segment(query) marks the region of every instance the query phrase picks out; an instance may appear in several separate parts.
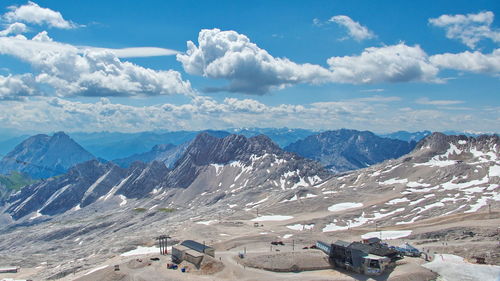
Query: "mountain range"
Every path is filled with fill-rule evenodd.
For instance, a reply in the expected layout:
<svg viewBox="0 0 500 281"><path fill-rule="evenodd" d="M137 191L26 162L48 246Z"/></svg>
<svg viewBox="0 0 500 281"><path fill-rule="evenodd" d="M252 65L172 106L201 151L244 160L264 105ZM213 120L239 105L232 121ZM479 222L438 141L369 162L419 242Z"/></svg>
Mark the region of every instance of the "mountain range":
<svg viewBox="0 0 500 281"><path fill-rule="evenodd" d="M173 237L185 237L196 233L203 237L228 240L226 245L234 245L238 241L263 237L269 241L289 234L300 238L307 226L307 241L316 237L334 238L349 229L359 234L380 227L405 230L419 228L418 237L433 237L441 232L426 230L427 225L450 224L445 233L459 227L463 219L480 217L489 207L497 210L500 206L500 141L498 136L465 137L434 133L419 142L411 152L403 156L339 175L333 175L316 161L306 159L282 149L265 136L247 138L238 134L218 138L205 133L197 136L171 169L162 162L135 163L126 168L122 168L111 162L88 161L74 166L65 174L28 185L10 196L0 211L0 254L9 253L9 260L15 263L31 262L34 266L44 261L62 265L42 271L39 279L47 279L54 275L61 276L88 267L88 257L109 259L131 249L132 245L143 245L152 239L152 235L168 232ZM279 219L273 222L264 222L266 231L252 226L253 221ZM29 241L38 241L35 253ZM235 233L233 238L224 238L228 232ZM74 261L61 264L61 259ZM43 260L36 257L42 252Z"/></svg>
<svg viewBox="0 0 500 281"><path fill-rule="evenodd" d="M408 142L394 139L382 138L368 131L361 131L343 129L334 131L328 131L313 135L293 143L284 148L288 151L294 152L303 157L315 160L334 172L338 173L367 167L374 164L382 162L388 159L397 158L410 152L415 146L415 141Z"/></svg>
<svg viewBox="0 0 500 281"><path fill-rule="evenodd" d="M192 141L173 169L168 169L163 162L154 161L148 164L140 162L136 162L126 169L120 167L111 162L104 163L94 160L76 165L65 175L40 182L26 187L9 198L7 211L15 220L32 213L47 215L61 214L74 208L80 209L97 201L105 201L116 196L138 199L152 197L177 197L184 202L194 200L203 191L211 190L216 196L207 200L215 201L223 198L227 194L218 192L214 189L230 189L236 185L253 186L277 184L284 188L296 185L311 185L328 176L319 164L311 160L307 160L282 150L268 138L262 135L249 138L239 135L230 135L224 138L218 138L202 132ZM286 180L281 178L285 172Z"/></svg>

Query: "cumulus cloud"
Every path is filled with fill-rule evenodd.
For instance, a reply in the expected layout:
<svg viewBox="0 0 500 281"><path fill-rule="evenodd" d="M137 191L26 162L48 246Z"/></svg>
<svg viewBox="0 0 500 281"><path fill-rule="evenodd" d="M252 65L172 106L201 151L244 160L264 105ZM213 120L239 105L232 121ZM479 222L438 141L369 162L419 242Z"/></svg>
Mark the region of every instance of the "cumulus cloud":
<svg viewBox="0 0 500 281"><path fill-rule="evenodd" d="M417 105L418 104L429 105L435 105L439 106L452 105L460 104L464 103L464 101L456 100L431 100L428 98L427 97L423 97L416 100Z"/></svg>
<svg viewBox="0 0 500 281"><path fill-rule="evenodd" d="M375 131L383 131L401 129L423 129L442 130L452 128L475 128L479 130L500 130L498 121L500 111L483 111L474 107L472 117L464 121L464 118L472 114L468 111L450 111L404 108L404 114L396 110L388 110L393 107L388 103L399 102L399 98L385 98L376 96L365 99L350 99L298 105L288 104L268 105L253 99L245 99L227 98L222 101L217 101L212 98L203 96L195 96L186 104L163 104L144 106L135 106L112 103L109 99L103 98L95 103L89 103L46 97L32 98L30 103L11 101L0 102L0 128L22 128L26 130L45 131L65 130L72 131L110 131L133 132L162 129L169 130L184 130L221 129L236 127L302 127L318 129L328 129L345 127L359 129L369 128Z"/></svg>
<svg viewBox="0 0 500 281"><path fill-rule="evenodd" d="M461 71L465 71L477 73L488 73L493 74L500 73L500 49L495 49L489 54L484 54L478 51L471 52L467 51L460 53L455 54L449 53L435 55L430 57L432 64L437 66L441 68L452 69Z"/></svg>
<svg viewBox="0 0 500 281"><path fill-rule="evenodd" d="M0 100L23 100L27 97L37 95L36 91L35 82L33 78L30 74L26 74L22 75L12 75L4 76L0 75Z"/></svg>
<svg viewBox="0 0 500 281"><path fill-rule="evenodd" d="M78 27L78 25L70 21L64 19L60 12L55 11L48 8L44 8L33 2L29 1L27 4L20 6L11 6L7 8L11 11L4 14L3 17L6 20L10 22L20 21L40 25L46 25L50 27L58 28L63 29L70 29Z"/></svg>
<svg viewBox="0 0 500 281"><path fill-rule="evenodd" d="M115 49L110 48L90 47L80 47L81 50L86 51L84 50L101 51L107 51L112 53L119 58L130 58L143 57L166 56L175 55L179 53L178 51L170 49L154 47L134 47Z"/></svg>
<svg viewBox="0 0 500 281"><path fill-rule="evenodd" d="M291 85L302 83L316 84L327 83L345 83L358 84L388 82L407 82L411 81L430 82L441 82L436 77L438 69L429 62L427 54L418 46L408 46L402 43L396 45L366 48L360 56L331 57L327 60L330 70L318 65L308 64L298 64L285 58L276 58L250 41L248 37L233 31L221 31L217 29L211 30L203 30L199 33L198 46L189 40L187 53L177 55L177 60L181 62L186 72L193 75L199 75L210 78L230 80L230 84L225 87L208 89L207 91L222 91L239 92L262 95L274 89L279 89Z"/></svg>
<svg viewBox="0 0 500 281"><path fill-rule="evenodd" d="M327 61L333 74L333 80L337 82L358 84L367 83L392 82L408 82L412 81L435 82L440 81L435 77L438 73L438 68L431 64L426 53L418 45L412 46L408 46L403 43L395 45L380 47L373 47L367 48L358 56L331 57Z"/></svg>
<svg viewBox="0 0 500 281"><path fill-rule="evenodd" d="M231 83L227 86L216 90L262 95L273 89L280 89L290 85L305 83L318 84L329 80L331 75L329 71L320 66L311 64L298 64L286 58L276 58L272 56L265 50L252 43L248 37L233 31L222 31L218 29L202 29L199 34L197 47L191 40L187 44L188 49L186 53L177 55L177 60L182 63L185 71L190 74L219 79L227 79Z"/></svg>
<svg viewBox="0 0 500 281"><path fill-rule="evenodd" d="M486 11L475 14L469 14L465 15L461 14L451 15L442 15L437 18L433 18L429 19L429 24L446 29L446 37L450 39L457 39L470 48L475 48L478 42L484 39L489 39L496 43L500 43L500 31L497 29L492 29L491 25L494 19L494 13L490 11Z"/></svg>
<svg viewBox="0 0 500 281"><path fill-rule="evenodd" d="M375 34L371 31L365 26L361 25L360 23L353 20L349 17L344 15L337 15L329 19L329 22L333 22L338 24L346 28L350 37L358 41L366 40L367 39L371 39L375 37Z"/></svg>
<svg viewBox="0 0 500 281"><path fill-rule="evenodd" d="M26 25L22 23L16 22L7 26L5 30L0 31L0 36L6 36L12 34L16 35L17 34L21 34L27 32L28 30Z"/></svg>
<svg viewBox="0 0 500 281"><path fill-rule="evenodd" d="M192 94L193 92L189 82L183 80L180 73L172 70L158 71L142 67L126 61L122 61L112 52L105 50L98 51L94 50L83 50L71 45L54 42L49 36L44 30L30 40L21 35L14 37L0 37L0 54L11 55L31 64L38 73L35 78L37 82L52 86L59 96L77 95L86 96L124 96L149 95Z"/></svg>

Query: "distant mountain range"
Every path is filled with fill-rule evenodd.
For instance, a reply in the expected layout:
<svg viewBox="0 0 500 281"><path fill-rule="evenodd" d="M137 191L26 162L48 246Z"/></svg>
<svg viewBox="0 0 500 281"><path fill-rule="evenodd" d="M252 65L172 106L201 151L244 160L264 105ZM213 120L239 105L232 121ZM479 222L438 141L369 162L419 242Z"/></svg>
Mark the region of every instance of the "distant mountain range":
<svg viewBox="0 0 500 281"><path fill-rule="evenodd" d="M201 132L208 132L212 135L220 137L224 137L231 134L225 131L208 130L204 131L187 131L165 132L120 133L111 133L107 132L93 133L70 133L71 137L73 138L87 150L98 157L108 160L127 158L135 154L139 154L147 152L157 145L169 144L178 145L191 141Z"/></svg>
<svg viewBox="0 0 500 281"><path fill-rule="evenodd" d="M420 131L416 132L400 131L399 131L387 134L380 134L379 136L384 138L388 138L406 141L408 142L413 141L417 142L426 137L432 134L432 132L430 131Z"/></svg>
<svg viewBox="0 0 500 281"><path fill-rule="evenodd" d="M293 188L313 185L330 175L316 162L298 157L281 149L267 137L262 135L250 138L239 135L230 135L224 138L218 138L202 132L190 144L173 169L168 169L162 162L154 161L148 164L136 162L126 169L119 167L112 162L104 163L93 160L76 165L67 174L28 186L9 198L7 211L15 220L34 212L41 215L53 215L63 213L75 208L79 209L96 202L103 202L116 197L141 199L152 197L159 198L176 197L179 201L189 202L198 197L202 192L210 190L211 195L204 199L215 203L231 193L216 191L222 189L236 191L235 184L242 186L264 187L270 185L283 188Z"/></svg>
<svg viewBox="0 0 500 281"><path fill-rule="evenodd" d="M78 163L80 163L96 158L92 154L87 151L62 131L51 136L41 134L30 137L18 145L9 153L0 160L0 174L9 174L15 171L23 173L35 179L41 178L45 178L65 173L69 168Z"/></svg>
<svg viewBox="0 0 500 281"><path fill-rule="evenodd" d="M390 159L397 158L410 152L416 145L415 141L410 142L380 137L368 131L361 131L342 129L341 130L329 131L310 136L304 139L288 145L285 150L296 153L300 156L318 161L326 167L336 173L363 168Z"/></svg>

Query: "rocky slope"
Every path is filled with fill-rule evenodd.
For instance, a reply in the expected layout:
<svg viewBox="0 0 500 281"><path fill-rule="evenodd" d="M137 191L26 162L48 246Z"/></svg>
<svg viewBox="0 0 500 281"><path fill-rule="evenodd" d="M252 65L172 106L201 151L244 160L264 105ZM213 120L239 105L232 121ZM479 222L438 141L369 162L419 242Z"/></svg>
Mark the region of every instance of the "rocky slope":
<svg viewBox="0 0 500 281"><path fill-rule="evenodd" d="M261 190L268 188L283 189L314 185L329 176L318 164L282 150L268 138L264 136L247 138L235 134L221 139L203 132L188 146L182 158L178 160L176 165L171 171L161 162L155 161L149 164L136 162L126 170L110 162L105 164L94 160L77 165L65 175L25 187L19 192L11 196L7 202L6 212L15 220L25 217L30 214L31 219L44 215L60 214L70 210L77 210L98 201L119 200L125 205L128 199L150 199L164 201L169 198L172 203L200 202L207 205L239 191L250 189ZM202 193L210 195L200 197Z"/></svg>
<svg viewBox="0 0 500 281"><path fill-rule="evenodd" d="M0 161L0 174L8 174L13 171L22 172L34 178L45 178L64 173L71 167L78 163L81 163L96 158L84 149L63 132L59 132L51 136L41 134L30 137L17 146Z"/></svg>
<svg viewBox="0 0 500 281"><path fill-rule="evenodd" d="M0 261L35 266L47 261L52 265L40 273L39 279L46 279L56 274L67 274L84 269L141 245L153 242L155 236L166 233L177 239L200 239L227 240L226 247L235 247L243 242L261 239L266 245L278 237L308 237L306 242L338 239L347 232L361 234L375 230L377 226L392 230L410 230L429 225L437 229L442 221L451 220L460 225L465 220L482 220L489 204L492 210L500 209L500 142L498 136L483 136L476 138L435 133L420 142L412 152L399 158L336 176L331 176L316 163L281 150L265 137L248 138L233 136L220 139L201 134L193 141L172 171L161 163L139 164L123 169L110 163L104 164L94 161L78 165L65 175L32 185L13 196L0 215ZM430 230L414 234L419 237L433 237ZM263 229L252 227L255 221L266 225Z"/></svg>
<svg viewBox="0 0 500 281"><path fill-rule="evenodd" d="M296 153L304 157L317 160L327 168L337 173L367 167L374 164L389 159L397 158L411 151L416 143L378 137L369 131L361 131L342 129L341 130L329 131L310 136L304 139L288 145L285 150Z"/></svg>

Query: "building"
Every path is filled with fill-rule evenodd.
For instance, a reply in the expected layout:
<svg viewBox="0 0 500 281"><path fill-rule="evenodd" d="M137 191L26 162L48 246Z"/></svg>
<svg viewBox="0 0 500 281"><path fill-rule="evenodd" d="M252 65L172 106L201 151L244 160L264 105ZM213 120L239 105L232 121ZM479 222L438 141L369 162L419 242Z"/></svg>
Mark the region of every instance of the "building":
<svg viewBox="0 0 500 281"><path fill-rule="evenodd" d="M195 241L191 240L186 240L182 242L181 245L191 249L198 252L206 254L210 256L215 257L215 249L211 247L204 245L206 244L201 244Z"/></svg>
<svg viewBox="0 0 500 281"><path fill-rule="evenodd" d="M199 268L204 257L206 255L213 257L215 257L215 249L211 247L205 245L192 240L185 240L180 244L172 247L172 261L176 263L180 263L185 260L193 264Z"/></svg>
<svg viewBox="0 0 500 281"><path fill-rule="evenodd" d="M394 265L395 261L401 259L400 253L384 245L377 243L369 244L358 242L348 242L339 240L331 244L320 241L316 243L317 248L321 250L327 254L332 265L340 267L359 273L370 275L380 275L390 266Z"/></svg>
<svg viewBox="0 0 500 281"><path fill-rule="evenodd" d="M0 273L18 273L18 272L20 268L18 267L3 267L1 268L0 269Z"/></svg>

